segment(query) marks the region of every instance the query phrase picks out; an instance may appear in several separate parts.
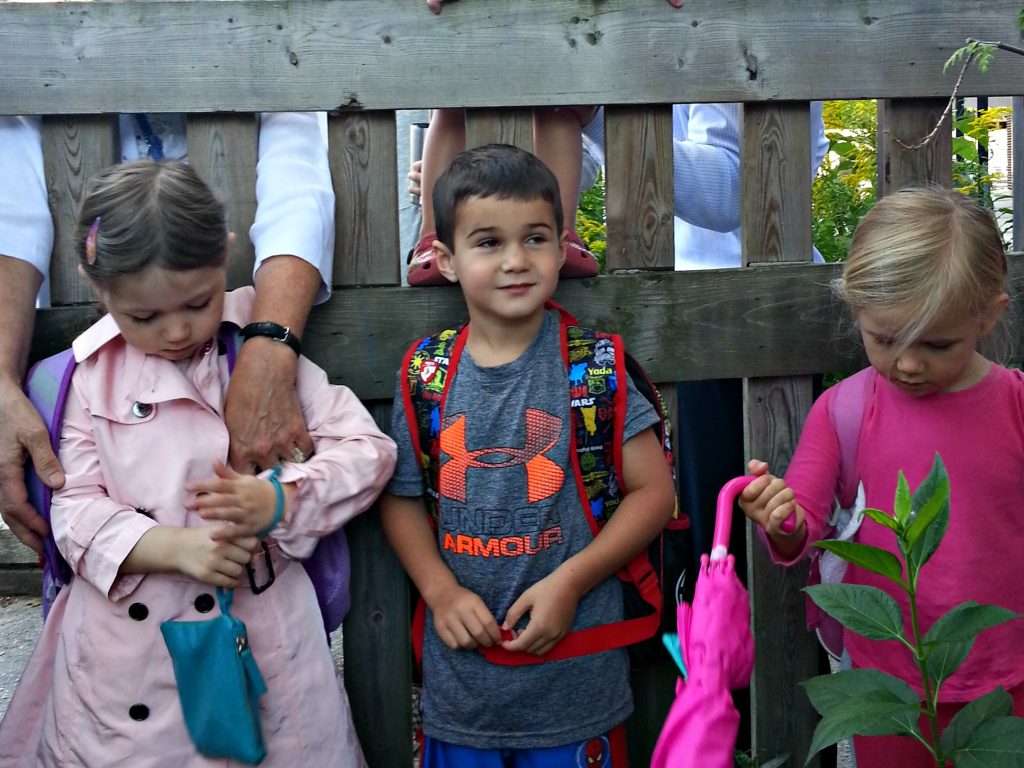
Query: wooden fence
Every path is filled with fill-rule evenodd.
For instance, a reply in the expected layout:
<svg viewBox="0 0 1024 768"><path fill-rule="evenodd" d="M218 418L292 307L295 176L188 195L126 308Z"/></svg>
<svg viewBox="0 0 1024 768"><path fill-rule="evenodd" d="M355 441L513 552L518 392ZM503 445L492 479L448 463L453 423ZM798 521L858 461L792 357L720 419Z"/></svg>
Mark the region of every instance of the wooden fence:
<svg viewBox="0 0 1024 768"><path fill-rule="evenodd" d="M530 145L523 127L530 105L606 104L608 276L563 285L557 296L586 322L620 331L657 381L745 376L747 452L785 468L811 401L810 374L856 367L856 345L838 343L828 283L835 268L807 263L811 252L808 100L877 97L880 101L880 190L923 181L950 183L950 142L947 130L923 152L902 151L890 137L913 143L932 128L953 87L941 64L968 37L1014 42L1019 0L687 0L681 11L660 0L461 0L433 17L418 0L198 0L192 1L0 3L0 114L43 114L47 184L57 232L51 278L54 309L39 312L33 357L65 347L89 315L89 295L72 262L69 239L84 180L115 160L116 124L111 113L187 111L190 160L228 201L232 228L239 236L231 282L247 283L253 256L246 235L254 206L257 111L327 110L337 219L334 297L314 312L303 346L334 380L350 385L387 422L393 378L403 347L420 332L458 319L464 311L456 290L399 288L395 109L467 106L471 144L498 138ZM353 607L345 628L346 682L371 768L410 766L408 587L372 512L350 525L355 573ZM673 103L743 101L742 212L744 269L673 274L671 107ZM802 765L816 720L797 682L817 672L816 645L803 626L802 572L774 568L755 541L748 546L757 660L752 690L752 746L761 760L788 751ZM661 668L636 674L637 712L631 723L633 765L645 765L672 692L672 670ZM986 75L968 74L964 95L1011 95L1021 92L1024 60L1005 56ZM29 552L8 542L0 550L7 569L6 589L34 589ZM1020 286L1023 264L1013 257L1013 285Z"/></svg>

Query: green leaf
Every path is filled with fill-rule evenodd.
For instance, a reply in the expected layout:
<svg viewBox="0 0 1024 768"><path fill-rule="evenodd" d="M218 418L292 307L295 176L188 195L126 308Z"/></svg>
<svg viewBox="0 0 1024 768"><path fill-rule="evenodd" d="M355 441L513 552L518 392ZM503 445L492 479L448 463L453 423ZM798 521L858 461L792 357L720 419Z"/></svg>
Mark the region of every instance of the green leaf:
<svg viewBox="0 0 1024 768"><path fill-rule="evenodd" d="M897 521L891 516L881 510L870 508L866 508L863 513L872 520L886 527L895 532L900 528Z"/></svg>
<svg viewBox="0 0 1024 768"><path fill-rule="evenodd" d="M1018 13L1016 21L1017 27L1019 31L1024 31L1024 9L1021 9Z"/></svg>
<svg viewBox="0 0 1024 768"><path fill-rule="evenodd" d="M990 605L980 605L973 601L967 601L955 607L938 619L923 637L923 644L926 654L925 663L928 676L939 684L957 670L970 652L977 637L983 630L1017 618L1019 615L1002 607Z"/></svg>
<svg viewBox="0 0 1024 768"><path fill-rule="evenodd" d="M908 578L912 583L916 574L927 562L937 549L943 538L948 527L949 519L949 505L944 505L939 511L935 518L916 540L912 546L906 549L906 558L908 569Z"/></svg>
<svg viewBox="0 0 1024 768"><path fill-rule="evenodd" d="M904 536L906 548L910 549L919 537L944 511L948 519L949 507L949 483L948 476L940 456L936 454L931 471L914 492L911 502L912 510L908 527Z"/></svg>
<svg viewBox="0 0 1024 768"><path fill-rule="evenodd" d="M985 695L966 704L952 719L942 734L941 745L944 753L952 753L968 745L971 733L984 721L995 717L1012 715L1013 697L1001 687L997 688Z"/></svg>
<svg viewBox="0 0 1024 768"><path fill-rule="evenodd" d="M822 717L815 731L807 761L824 747L854 735L887 735L894 734L911 735L917 732L917 725L920 714L920 703L916 693L904 682L876 670L868 669L854 669L813 678L802 683L812 704Z"/></svg>
<svg viewBox="0 0 1024 768"><path fill-rule="evenodd" d="M973 646L974 640L942 643L929 648L925 646L926 657L924 662L927 675L938 685L947 679L957 670L967 657Z"/></svg>
<svg viewBox="0 0 1024 768"><path fill-rule="evenodd" d="M885 577L898 584L902 584L902 565L898 558L890 552L879 548L850 541L841 541L834 539L824 539L813 544L819 548L832 552L847 561L867 570Z"/></svg>
<svg viewBox="0 0 1024 768"><path fill-rule="evenodd" d="M1020 614L997 605L978 604L974 601L966 601L956 606L936 620L923 638L926 643L960 642L975 639L984 630L1015 619L1020 618Z"/></svg>
<svg viewBox="0 0 1024 768"><path fill-rule="evenodd" d="M790 759L790 753L785 753L774 758L765 763L761 764L759 768L780 768Z"/></svg>
<svg viewBox="0 0 1024 768"><path fill-rule="evenodd" d="M894 516L896 520L900 525L902 530L905 526L909 518L911 510L911 498L908 485L905 477L902 471L899 470L897 488L894 501Z"/></svg>
<svg viewBox="0 0 1024 768"><path fill-rule="evenodd" d="M806 587L804 590L816 604L850 630L871 639L884 640L899 639L903 637L903 617L900 607L892 597L880 589L871 586L847 584L820 584Z"/></svg>
<svg viewBox="0 0 1024 768"><path fill-rule="evenodd" d="M978 162L978 151L976 143L967 137L959 136L952 139L952 146L953 154L972 162Z"/></svg>
<svg viewBox="0 0 1024 768"><path fill-rule="evenodd" d="M967 743L949 756L957 768L1024 768L1024 719L1016 717L999 717L982 722L973 730Z"/></svg>

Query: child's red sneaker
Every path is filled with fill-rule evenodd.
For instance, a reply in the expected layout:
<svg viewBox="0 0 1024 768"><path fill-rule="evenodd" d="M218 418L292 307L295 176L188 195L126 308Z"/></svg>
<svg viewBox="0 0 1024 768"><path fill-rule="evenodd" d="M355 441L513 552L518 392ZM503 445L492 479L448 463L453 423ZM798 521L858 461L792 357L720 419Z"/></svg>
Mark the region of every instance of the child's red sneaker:
<svg viewBox="0 0 1024 768"><path fill-rule="evenodd" d="M409 257L407 278L409 285L418 287L448 285L449 281L440 272L436 264L436 261L432 246L437 239L435 232L428 232L422 237L411 251Z"/></svg>

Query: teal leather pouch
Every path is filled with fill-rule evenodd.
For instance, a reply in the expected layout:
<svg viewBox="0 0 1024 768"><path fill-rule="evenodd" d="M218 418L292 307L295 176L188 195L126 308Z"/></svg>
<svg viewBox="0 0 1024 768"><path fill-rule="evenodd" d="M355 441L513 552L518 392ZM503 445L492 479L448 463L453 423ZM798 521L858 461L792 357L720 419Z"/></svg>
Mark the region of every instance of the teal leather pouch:
<svg viewBox="0 0 1024 768"><path fill-rule="evenodd" d="M186 727L199 752L208 757L227 758L253 765L260 764L266 755L260 724L258 699L266 692L266 685L249 647L245 624L229 614L234 591L216 588L222 615L209 620L192 622L168 621L161 623L161 630L171 658Z"/></svg>

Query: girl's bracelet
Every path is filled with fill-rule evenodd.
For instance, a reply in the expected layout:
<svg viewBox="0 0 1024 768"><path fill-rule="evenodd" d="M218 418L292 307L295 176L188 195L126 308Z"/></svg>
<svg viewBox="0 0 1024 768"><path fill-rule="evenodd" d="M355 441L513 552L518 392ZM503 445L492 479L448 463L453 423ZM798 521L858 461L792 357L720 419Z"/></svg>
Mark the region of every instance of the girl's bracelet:
<svg viewBox="0 0 1024 768"><path fill-rule="evenodd" d="M267 479L274 487L276 495L276 503L272 519L268 525L261 531L256 534L258 538L262 539L272 532L282 519L284 510L284 495L282 486L278 478L280 471L280 467L274 467Z"/></svg>

